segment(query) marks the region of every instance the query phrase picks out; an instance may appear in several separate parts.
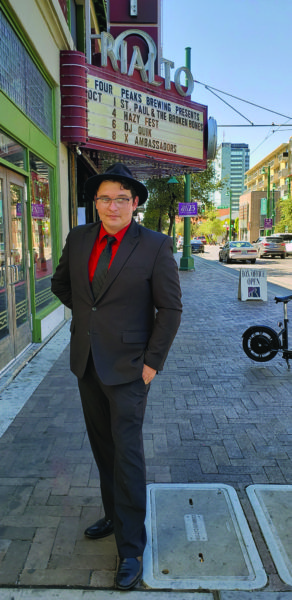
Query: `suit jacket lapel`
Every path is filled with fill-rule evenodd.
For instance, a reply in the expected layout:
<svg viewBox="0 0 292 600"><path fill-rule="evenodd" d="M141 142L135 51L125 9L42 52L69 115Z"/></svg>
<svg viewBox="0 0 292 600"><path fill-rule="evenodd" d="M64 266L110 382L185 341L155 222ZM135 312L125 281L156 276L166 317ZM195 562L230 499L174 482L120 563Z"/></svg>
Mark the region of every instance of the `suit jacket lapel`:
<svg viewBox="0 0 292 600"><path fill-rule="evenodd" d="M139 242L139 231L137 223L133 219L132 222L122 241L108 272L106 279L97 299L96 300L97 303L119 274L121 270L136 246Z"/></svg>

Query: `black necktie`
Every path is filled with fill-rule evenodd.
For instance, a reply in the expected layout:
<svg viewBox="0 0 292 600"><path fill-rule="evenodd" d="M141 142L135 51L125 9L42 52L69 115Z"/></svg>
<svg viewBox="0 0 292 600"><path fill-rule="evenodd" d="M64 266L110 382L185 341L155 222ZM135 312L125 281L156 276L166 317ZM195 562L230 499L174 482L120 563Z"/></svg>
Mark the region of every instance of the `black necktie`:
<svg viewBox="0 0 292 600"><path fill-rule="evenodd" d="M112 243L117 239L113 236L107 236L107 244L100 256L95 270L92 282L92 289L95 299L96 299L101 289L106 277L109 265L111 259L112 249Z"/></svg>

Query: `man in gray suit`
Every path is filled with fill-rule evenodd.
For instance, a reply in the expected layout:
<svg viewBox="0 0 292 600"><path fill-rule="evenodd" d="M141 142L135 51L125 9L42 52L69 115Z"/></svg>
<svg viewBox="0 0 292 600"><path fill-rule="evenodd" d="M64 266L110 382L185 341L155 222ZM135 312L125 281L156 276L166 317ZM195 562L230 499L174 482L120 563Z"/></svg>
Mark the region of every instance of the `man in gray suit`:
<svg viewBox="0 0 292 600"><path fill-rule="evenodd" d="M146 480L142 433L143 420L150 383L162 368L180 323L182 306L177 266L172 253L172 239L166 235L149 230L137 224L133 217L134 210L146 201L148 194L146 187L134 178L130 170L123 164L115 163L104 174L92 176L85 185L88 196L94 198L101 222L76 227L69 234L58 266L52 280L52 291L72 312L70 358L71 369L77 377L88 435L100 475L101 492L105 516L86 529L85 536L94 539L100 539L114 533L120 558L116 581L117 589L128 590L134 587L142 577L142 558L145 545Z"/></svg>

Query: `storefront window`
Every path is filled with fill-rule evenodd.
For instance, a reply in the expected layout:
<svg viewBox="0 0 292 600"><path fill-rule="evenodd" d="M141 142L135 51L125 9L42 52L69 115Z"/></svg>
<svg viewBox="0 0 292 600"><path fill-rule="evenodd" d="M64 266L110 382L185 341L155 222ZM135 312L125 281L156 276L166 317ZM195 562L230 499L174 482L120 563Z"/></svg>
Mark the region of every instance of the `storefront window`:
<svg viewBox="0 0 292 600"><path fill-rule="evenodd" d="M55 299L51 291L52 261L51 211L51 196L50 183L52 180L52 168L37 157L31 154L30 157L31 181L31 194L32 202L31 206L32 226L32 237L34 264L35 286L35 294L36 312L40 311Z"/></svg>
<svg viewBox="0 0 292 600"><path fill-rule="evenodd" d="M13 272L12 279L14 286L15 307L16 325L18 327L27 322L28 318L27 284L26 277L26 251L24 221L24 206L23 189L19 185L9 182L10 214L11 212L10 235L11 244L10 251L10 267Z"/></svg>
<svg viewBox="0 0 292 600"><path fill-rule="evenodd" d="M12 139L5 134L0 129L0 158L2 158L14 165L20 168L25 169L26 165L25 164L25 150L22 146Z"/></svg>
<svg viewBox="0 0 292 600"><path fill-rule="evenodd" d="M7 299L6 280L5 257L5 239L4 224L4 220L3 193L3 185L1 177L0 180L0 340L8 334L8 312Z"/></svg>

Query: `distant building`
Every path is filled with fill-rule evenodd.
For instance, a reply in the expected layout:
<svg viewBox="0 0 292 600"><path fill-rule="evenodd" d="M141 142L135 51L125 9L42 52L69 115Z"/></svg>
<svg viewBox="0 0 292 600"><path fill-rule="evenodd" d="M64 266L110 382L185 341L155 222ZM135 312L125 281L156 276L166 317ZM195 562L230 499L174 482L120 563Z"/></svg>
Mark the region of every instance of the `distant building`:
<svg viewBox="0 0 292 600"><path fill-rule="evenodd" d="M281 218L280 209L278 202L279 198L284 198L291 195L292 163L292 136L288 143L283 143L246 172L245 180L246 192L240 197L239 224L239 238L253 241L260 235L264 235L265 231L265 219L271 218L273 221L272 229L267 231L274 231L275 226Z"/></svg>
<svg viewBox="0 0 292 600"><path fill-rule="evenodd" d="M245 173L249 168L249 163L250 157L248 144L242 143L222 143L218 149L216 158L214 162L215 173L216 179L225 181L223 188L214 193L213 202L217 208L229 206L230 202L230 190L232 201L232 219L238 217L239 211L239 199L245 190Z"/></svg>
<svg viewBox="0 0 292 600"><path fill-rule="evenodd" d="M267 216L265 208L266 204L263 198L263 192L259 191L248 191L243 194L240 199L239 216L239 228L238 239L253 242L261 235L265 235L265 220ZM279 191L273 191L271 199L271 211L269 216L273 218L273 228L269 231L273 233L275 224L280 220L280 211L277 205L280 195Z"/></svg>
<svg viewBox="0 0 292 600"><path fill-rule="evenodd" d="M247 192L259 191L267 193L268 183L268 179L270 179L270 194L272 189L279 191L282 198L290 194L290 187L292 167L292 136L288 143L283 143L259 162L246 172L245 180L246 190Z"/></svg>

